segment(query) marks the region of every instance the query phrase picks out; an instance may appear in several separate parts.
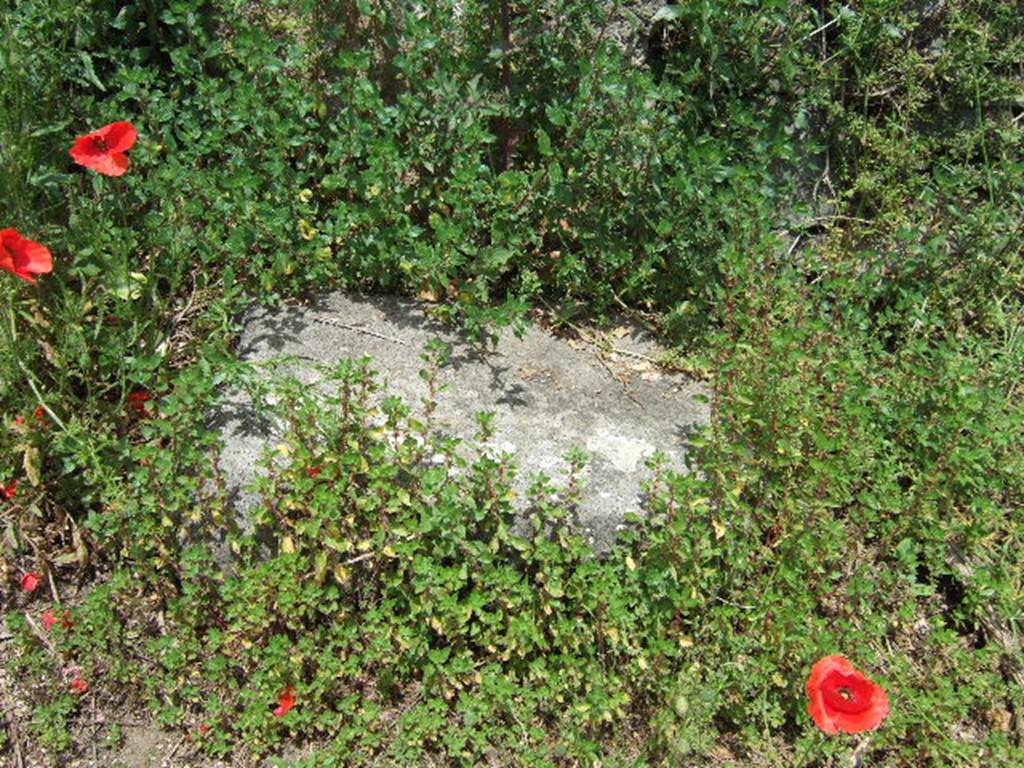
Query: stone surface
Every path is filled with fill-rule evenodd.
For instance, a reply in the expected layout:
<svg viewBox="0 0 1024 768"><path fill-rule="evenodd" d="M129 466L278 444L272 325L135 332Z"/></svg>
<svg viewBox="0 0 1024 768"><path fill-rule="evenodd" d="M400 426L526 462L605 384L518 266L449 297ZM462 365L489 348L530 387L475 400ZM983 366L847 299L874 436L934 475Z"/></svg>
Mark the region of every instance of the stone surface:
<svg viewBox="0 0 1024 768"><path fill-rule="evenodd" d="M652 35L656 37L658 33L655 17L664 6L675 4L674 0L625 0L618 4L609 4L612 14L609 19L606 33L629 59L634 66L641 67L648 63L649 48L652 42Z"/></svg>
<svg viewBox="0 0 1024 768"><path fill-rule="evenodd" d="M430 338L440 338L453 346L450 363L441 369L440 381L451 386L439 395L435 420L444 432L467 439L478 430L473 416L480 411L495 411L495 448L513 454L519 469L520 497L537 472L561 481L568 465L563 456L572 447L582 448L589 458L578 518L593 543L602 548L611 542L626 513L640 511L641 482L650 475L643 462L657 449L667 454L672 465L681 469L689 435L708 420L708 407L697 399L704 387L680 375L666 374L650 363L661 351L642 331L624 326L607 336L617 353L561 339L533 326L520 338L505 332L494 352L487 353L428 317L426 304L395 298L362 298L333 293L308 306L253 310L246 319L239 352L244 360L263 361L285 354L310 362L291 369L300 380L314 381L313 363L371 356L387 393L399 395L417 412L427 389L418 372L425 366L420 356ZM221 461L231 488L240 489L253 478L258 457L273 437L273 425L247 414L244 404L238 404L223 426L227 445ZM253 500L243 493L239 498L242 509Z"/></svg>

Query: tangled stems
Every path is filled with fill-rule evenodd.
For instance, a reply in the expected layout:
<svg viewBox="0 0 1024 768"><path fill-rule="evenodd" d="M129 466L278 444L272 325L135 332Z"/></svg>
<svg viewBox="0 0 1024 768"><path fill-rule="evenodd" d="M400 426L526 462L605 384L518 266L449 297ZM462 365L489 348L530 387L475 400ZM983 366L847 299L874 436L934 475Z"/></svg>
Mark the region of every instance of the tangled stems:
<svg viewBox="0 0 1024 768"><path fill-rule="evenodd" d="M9 346L10 354L19 370L23 374L39 405L49 417L65 434L70 435L69 431L60 417L50 408L42 394L35 380L35 375L25 364L18 353L17 343L18 339L15 313L13 301L7 303L7 322L3 324L5 336Z"/></svg>

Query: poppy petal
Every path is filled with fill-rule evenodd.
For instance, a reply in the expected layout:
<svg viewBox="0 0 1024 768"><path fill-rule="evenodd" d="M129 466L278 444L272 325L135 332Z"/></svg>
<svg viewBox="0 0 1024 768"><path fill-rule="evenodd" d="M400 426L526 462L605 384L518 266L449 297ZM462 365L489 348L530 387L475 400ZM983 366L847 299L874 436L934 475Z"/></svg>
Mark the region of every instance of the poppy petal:
<svg viewBox="0 0 1024 768"><path fill-rule="evenodd" d="M75 143L69 152L70 156L78 163L87 167L99 157L106 153L97 146L92 135L77 137Z"/></svg>
<svg viewBox="0 0 1024 768"><path fill-rule="evenodd" d="M15 230L2 230L0 233L0 268L13 273L15 268L15 256L13 250L6 244L7 237L4 233L11 232Z"/></svg>
<svg viewBox="0 0 1024 768"><path fill-rule="evenodd" d="M0 498L8 501L12 499L16 496L17 484L17 480L13 480L10 484L6 485L0 484Z"/></svg>
<svg viewBox="0 0 1024 768"><path fill-rule="evenodd" d="M42 580L42 577L37 572L27 572L22 576L21 585L23 591L30 593L34 592L38 587Z"/></svg>
<svg viewBox="0 0 1024 768"><path fill-rule="evenodd" d="M844 657L839 655L831 655L819 659L813 666L807 684L808 695L813 695L813 692L819 690L825 677L834 672L838 672L848 675L856 671L852 663Z"/></svg>
<svg viewBox="0 0 1024 768"><path fill-rule="evenodd" d="M86 162L82 162L81 164L104 175L118 177L124 175L128 167L129 163L128 156L122 153L112 154L108 153L106 154L90 156Z"/></svg>
<svg viewBox="0 0 1024 768"><path fill-rule="evenodd" d="M881 687L866 678L862 678L861 684L854 691L854 697L860 696L860 703L859 708L853 711L844 711L836 707L832 708L835 725L841 731L849 733L858 733L876 728L883 722L890 713L890 706L887 695ZM830 698L826 687L826 701Z"/></svg>
<svg viewBox="0 0 1024 768"><path fill-rule="evenodd" d="M99 131L106 143L110 152L115 153L122 153L131 148L137 140L138 134L134 126L129 121L119 121L106 126Z"/></svg>
<svg viewBox="0 0 1024 768"><path fill-rule="evenodd" d="M34 274L46 274L52 270L52 254L46 246L26 238L17 230L11 228L0 229L0 268L30 282L35 283Z"/></svg>
<svg viewBox="0 0 1024 768"><path fill-rule="evenodd" d="M52 609L43 614L42 620L43 626L47 631L51 631L55 625L59 623L65 629L71 629L74 625L70 611L66 610L59 615Z"/></svg>
<svg viewBox="0 0 1024 768"><path fill-rule="evenodd" d="M279 705L274 709L272 714L277 717L284 716L289 710L293 708L296 702L296 698L294 688L290 686L279 695Z"/></svg>
<svg viewBox="0 0 1024 768"><path fill-rule="evenodd" d="M25 239L22 253L23 258L18 265L19 269L36 274L46 274L52 272L53 266L52 253L47 247L37 242Z"/></svg>

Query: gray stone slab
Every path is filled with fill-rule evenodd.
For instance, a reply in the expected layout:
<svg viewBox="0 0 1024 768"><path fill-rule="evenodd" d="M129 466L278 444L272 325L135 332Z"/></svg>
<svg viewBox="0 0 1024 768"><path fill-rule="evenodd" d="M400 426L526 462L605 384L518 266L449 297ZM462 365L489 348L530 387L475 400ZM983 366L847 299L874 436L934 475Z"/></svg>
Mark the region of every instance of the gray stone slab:
<svg viewBox="0 0 1024 768"><path fill-rule="evenodd" d="M666 374L650 363L661 351L641 330L624 326L608 337L621 352L598 356L596 348L562 339L532 325L521 338L504 332L494 352L487 353L429 317L425 303L389 297L360 298L335 292L310 305L254 310L247 316L239 352L243 360L263 361L287 354L310 364L292 369L300 380L316 380L313 364L370 356L388 394L397 394L418 412L427 389L418 372L425 366L420 356L429 340L437 337L452 345L451 362L441 370L440 381L450 386L440 394L434 420L444 432L467 439L478 430L473 416L480 411L496 412L494 449L513 454L520 471L518 489L522 498L536 472L560 480L568 467L563 457L570 448L579 447L590 457L578 517L592 543L602 549L611 543L627 512L641 512L641 483L650 475L644 461L658 449L668 455L671 464L682 469L688 439L694 429L708 422L708 407L696 397L706 392L703 386L680 375ZM253 479L258 457L273 438L273 426L246 416L242 405L224 426L226 445L221 463L231 488L240 489ZM253 501L242 494L241 507Z"/></svg>

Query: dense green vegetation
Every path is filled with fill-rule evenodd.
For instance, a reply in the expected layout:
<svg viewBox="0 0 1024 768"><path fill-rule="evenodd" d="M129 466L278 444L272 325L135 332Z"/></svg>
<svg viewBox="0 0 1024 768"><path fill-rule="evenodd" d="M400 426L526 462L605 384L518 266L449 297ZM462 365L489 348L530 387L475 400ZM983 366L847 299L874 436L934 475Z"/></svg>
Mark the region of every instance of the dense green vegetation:
<svg viewBox="0 0 1024 768"><path fill-rule="evenodd" d="M72 668L98 702L127 700L209 752L248 765L292 742L314 745L303 765L838 765L919 766L1010 766L1024 763L1020 644L1024 478L1024 258L1024 19L1015 0L862 3L696 0L661 9L642 65L629 61L616 40L627 3L586 0L439 0L427 3L193 0L4 0L0 5L0 224L50 246L55 268L35 286L0 272L0 484L17 490L0 501L0 597L13 638L0 648L33 712L31 736L59 764L72 753L77 723L93 718L63 676ZM713 422L697 442L695 474L678 475L653 462L649 513L611 552L595 556L567 523L582 455L567 458L567 481L538 478L529 533L516 529L508 489L515 467L490 451L486 415L476 445L457 448L434 435L422 404L383 400L387 429L374 427L372 362L325 370L339 394L326 404L283 377L270 383L231 358L239 310L338 287L436 295L441 315L484 336L543 304L562 322L626 311L652 325L677 351L673 359L714 386ZM255 532L236 530L216 464L218 438L205 415L228 387L246 387L286 422L285 462L269 460ZM807 716L804 683L813 661L831 652L847 655L889 691L893 715L866 739L824 736ZM112 179L76 166L67 155L75 137L122 119L140 130L127 175ZM49 599L18 586L24 572L47 574L77 598L70 627L38 632ZM214 534L226 536L238 565L224 573L207 546ZM271 711L290 686L297 705L281 717ZM0 729L0 761L12 753L11 733ZM428 444L446 460L424 463Z"/></svg>

